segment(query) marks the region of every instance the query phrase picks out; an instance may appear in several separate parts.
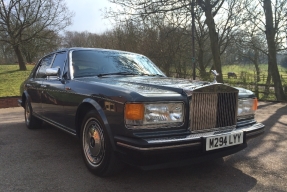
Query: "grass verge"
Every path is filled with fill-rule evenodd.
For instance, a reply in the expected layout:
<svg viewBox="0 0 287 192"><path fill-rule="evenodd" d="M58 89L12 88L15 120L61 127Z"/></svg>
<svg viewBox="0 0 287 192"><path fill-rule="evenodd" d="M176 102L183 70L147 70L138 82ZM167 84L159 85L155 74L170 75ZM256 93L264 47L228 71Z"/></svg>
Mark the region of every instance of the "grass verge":
<svg viewBox="0 0 287 192"><path fill-rule="evenodd" d="M21 84L29 75L34 66L35 65L26 65L27 69L26 71L20 71L18 65L0 65L0 97L15 96L20 96L20 92L19 89Z"/></svg>

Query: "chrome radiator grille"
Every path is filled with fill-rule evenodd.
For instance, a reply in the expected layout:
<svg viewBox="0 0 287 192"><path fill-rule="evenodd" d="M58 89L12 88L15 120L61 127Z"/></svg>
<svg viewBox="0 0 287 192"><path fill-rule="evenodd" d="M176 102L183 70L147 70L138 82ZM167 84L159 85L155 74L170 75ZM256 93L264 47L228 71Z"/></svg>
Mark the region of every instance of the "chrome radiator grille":
<svg viewBox="0 0 287 192"><path fill-rule="evenodd" d="M190 106L190 116L191 124L190 122L191 131L196 132L204 132L213 129L228 127L236 125L237 108L238 98L238 92L218 93L214 93L193 93Z"/></svg>

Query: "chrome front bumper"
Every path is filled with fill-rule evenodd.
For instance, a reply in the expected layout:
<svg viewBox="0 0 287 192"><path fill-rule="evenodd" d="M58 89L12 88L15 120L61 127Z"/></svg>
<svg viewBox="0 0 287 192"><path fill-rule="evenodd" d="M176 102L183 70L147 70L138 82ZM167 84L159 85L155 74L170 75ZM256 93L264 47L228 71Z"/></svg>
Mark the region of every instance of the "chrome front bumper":
<svg viewBox="0 0 287 192"><path fill-rule="evenodd" d="M235 128L233 131L217 133L218 132L211 132L199 134L192 134L185 136L171 137L159 138L145 139L145 142L148 144L144 146L137 146L130 143L128 144L122 141L116 141L117 145L126 148L138 151L151 151L164 150L181 148L194 147L198 148L199 147L203 145L203 141L205 137L212 136L218 136L226 134L234 133L243 131L246 136L246 140L248 140L254 137L256 137L264 133L264 125L260 123L255 123L251 125L249 124L245 124L245 126L243 122L240 127Z"/></svg>

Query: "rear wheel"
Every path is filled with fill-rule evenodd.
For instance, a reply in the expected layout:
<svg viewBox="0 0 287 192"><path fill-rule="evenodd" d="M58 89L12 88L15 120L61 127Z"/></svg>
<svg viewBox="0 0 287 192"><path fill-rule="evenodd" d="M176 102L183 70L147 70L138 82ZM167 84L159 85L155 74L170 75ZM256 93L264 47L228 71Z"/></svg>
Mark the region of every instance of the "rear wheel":
<svg viewBox="0 0 287 192"><path fill-rule="evenodd" d="M113 150L107 133L103 124L99 120L97 116L97 111L93 110L88 112L84 119L81 129L81 142L82 148L81 146L83 156L85 163L90 171L95 174L99 176L106 176L114 174L122 169L123 165L121 161L117 157Z"/></svg>
<svg viewBox="0 0 287 192"><path fill-rule="evenodd" d="M41 120L37 118L32 115L32 108L30 102L27 100L25 103L25 108L24 113L25 119L25 123L28 129L34 129L38 128L42 125L42 121Z"/></svg>

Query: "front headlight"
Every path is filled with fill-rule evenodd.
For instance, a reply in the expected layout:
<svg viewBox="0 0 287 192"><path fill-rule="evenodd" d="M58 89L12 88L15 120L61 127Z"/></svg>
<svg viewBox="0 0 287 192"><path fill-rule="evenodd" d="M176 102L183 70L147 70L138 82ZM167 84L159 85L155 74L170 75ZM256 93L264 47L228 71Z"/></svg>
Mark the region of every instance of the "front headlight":
<svg viewBox="0 0 287 192"><path fill-rule="evenodd" d="M183 103L144 103L146 104L138 103L127 103L125 106L125 122L128 127L132 126L132 127L137 128L135 127L133 126L139 126L138 128L153 128L158 127L155 125L169 124L173 124L170 126L174 126L181 125L183 122ZM154 125L156 126L151 126Z"/></svg>
<svg viewBox="0 0 287 192"><path fill-rule="evenodd" d="M250 115L254 114L257 109L257 107L258 103L257 98L245 98L243 99L239 99L238 102L238 111L237 115L239 116L243 116Z"/></svg>

